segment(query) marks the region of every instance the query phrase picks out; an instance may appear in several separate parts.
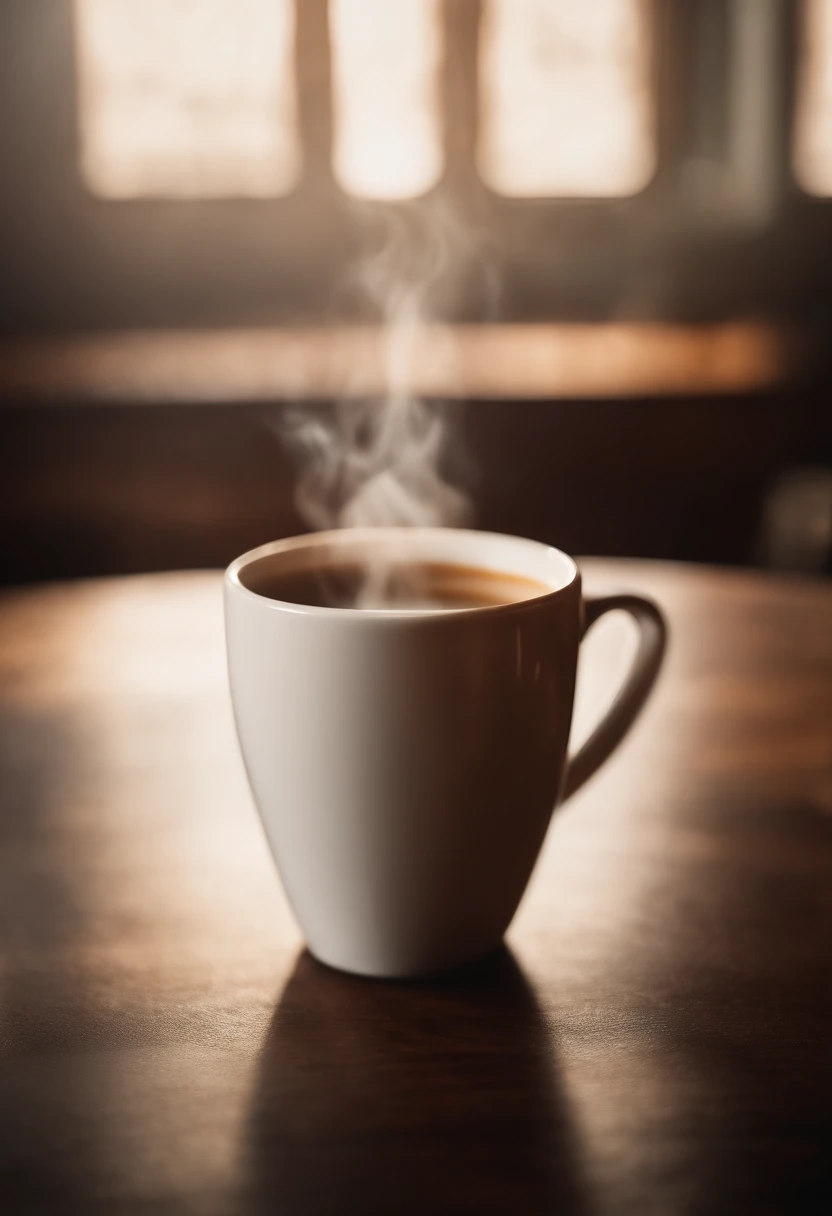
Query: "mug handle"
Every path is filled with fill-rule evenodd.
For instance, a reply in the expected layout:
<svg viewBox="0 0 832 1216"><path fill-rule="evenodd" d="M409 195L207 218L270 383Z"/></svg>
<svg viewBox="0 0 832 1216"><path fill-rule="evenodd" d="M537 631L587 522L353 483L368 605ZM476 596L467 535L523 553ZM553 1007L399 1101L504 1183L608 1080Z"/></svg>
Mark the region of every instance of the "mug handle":
<svg viewBox="0 0 832 1216"><path fill-rule="evenodd" d="M616 594L600 597L587 597L584 601L584 637L592 625L604 614L613 610L626 610L635 621L639 631L638 647L629 673L606 714L577 752L567 760L561 802L573 794L605 761L624 737L643 706L659 672L666 644L667 630L664 618L656 604L650 600L634 594Z"/></svg>

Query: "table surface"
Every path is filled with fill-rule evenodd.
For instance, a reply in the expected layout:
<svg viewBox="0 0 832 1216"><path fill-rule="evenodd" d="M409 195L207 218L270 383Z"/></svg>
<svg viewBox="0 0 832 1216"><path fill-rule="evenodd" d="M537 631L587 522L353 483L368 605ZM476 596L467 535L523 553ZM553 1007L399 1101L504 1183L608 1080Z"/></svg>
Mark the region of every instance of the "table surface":
<svg viewBox="0 0 832 1216"><path fill-rule="evenodd" d="M615 757L554 819L541 859L503 952L477 968L428 985L356 980L322 968L304 952L258 825L237 752L226 688L219 575L164 575L10 591L0 598L0 1206L3 1213L198 1213L602 1213L799 1213L832 1211L832 984L832 585L678 566L589 561L582 563L590 590L625 587L653 594L667 610L672 636L664 675L646 711ZM578 726L585 729L622 671L633 642L624 622L612 620L593 629L581 660Z"/></svg>

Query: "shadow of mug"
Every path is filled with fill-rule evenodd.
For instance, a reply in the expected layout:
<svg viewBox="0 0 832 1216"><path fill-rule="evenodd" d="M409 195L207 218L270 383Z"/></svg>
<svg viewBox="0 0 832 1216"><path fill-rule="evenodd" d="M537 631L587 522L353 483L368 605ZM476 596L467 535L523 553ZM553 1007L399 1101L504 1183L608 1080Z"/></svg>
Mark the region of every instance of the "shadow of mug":
<svg viewBox="0 0 832 1216"><path fill-rule="evenodd" d="M588 1212L569 1115L560 1087L550 1037L533 993L514 957L505 947L481 963L433 983L381 983L331 971L303 952L285 988L269 1028L261 1058L248 1131L253 1187L263 1212L310 1216L338 1213L485 1213Z"/></svg>

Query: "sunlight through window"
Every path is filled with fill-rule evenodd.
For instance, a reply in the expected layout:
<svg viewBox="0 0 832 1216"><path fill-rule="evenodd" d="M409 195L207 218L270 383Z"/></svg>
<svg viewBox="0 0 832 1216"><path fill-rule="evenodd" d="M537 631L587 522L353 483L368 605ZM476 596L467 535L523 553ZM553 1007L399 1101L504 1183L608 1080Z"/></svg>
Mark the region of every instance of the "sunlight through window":
<svg viewBox="0 0 832 1216"><path fill-rule="evenodd" d="M381 199L401 199L421 195L433 186L443 170L438 97L438 75L441 56L440 9L437 0L329 0L334 104L334 171L341 186L352 195Z"/></svg>
<svg viewBox="0 0 832 1216"><path fill-rule="evenodd" d="M297 132L294 57L294 5L292 0L74 0L82 173L91 191L107 198L158 197L267 197L289 193L299 177L301 156Z"/></svg>
<svg viewBox="0 0 832 1216"><path fill-rule="evenodd" d="M477 161L484 181L500 194L512 196L615 196L635 193L646 185L654 171L656 154L653 127L653 108L649 76L649 10L644 0L484 0L480 53L480 136Z"/></svg>
<svg viewBox="0 0 832 1216"><path fill-rule="evenodd" d="M807 0L804 9L803 40L797 103L797 115L794 156L796 177L807 192L823 196L832 196L832 0Z"/></svg>

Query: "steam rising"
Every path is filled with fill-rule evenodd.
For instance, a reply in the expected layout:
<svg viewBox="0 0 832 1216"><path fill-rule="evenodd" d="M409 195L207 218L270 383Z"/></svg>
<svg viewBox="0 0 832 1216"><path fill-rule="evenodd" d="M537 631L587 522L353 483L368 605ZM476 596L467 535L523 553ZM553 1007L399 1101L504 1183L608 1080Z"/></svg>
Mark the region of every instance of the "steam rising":
<svg viewBox="0 0 832 1216"><path fill-rule="evenodd" d="M364 526L462 525L471 519L471 504L466 494L447 479L445 468L449 441L449 403L420 398L412 393L416 358L425 356L422 338L426 325L444 315L473 273L479 271L486 294L493 295L494 284L472 236L445 202L434 199L429 203L396 208L377 206L359 210L367 237L367 250L352 273L352 286L382 327L382 354L385 397L367 400L350 396L349 379L344 387L345 397L323 410L305 404L293 408L283 420L282 435L299 462L295 501L304 520L315 529ZM455 351L448 329L431 329L431 357L441 362L444 375L454 377Z"/></svg>

